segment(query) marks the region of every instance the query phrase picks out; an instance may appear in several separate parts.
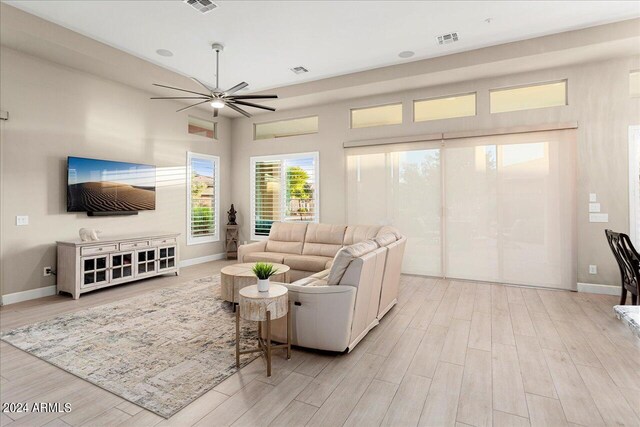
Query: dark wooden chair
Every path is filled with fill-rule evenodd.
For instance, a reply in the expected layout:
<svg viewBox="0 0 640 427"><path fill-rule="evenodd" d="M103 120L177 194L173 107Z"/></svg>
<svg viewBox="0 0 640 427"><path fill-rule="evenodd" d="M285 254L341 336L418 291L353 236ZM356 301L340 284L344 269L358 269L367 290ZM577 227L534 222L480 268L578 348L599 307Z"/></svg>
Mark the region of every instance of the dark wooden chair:
<svg viewBox="0 0 640 427"><path fill-rule="evenodd" d="M632 304L636 305L638 301L640 278L640 256L634 247L628 235L621 233L617 233L610 230L605 230L607 240L620 269L622 286L620 305L624 305L626 302L627 291L631 293L632 299Z"/></svg>

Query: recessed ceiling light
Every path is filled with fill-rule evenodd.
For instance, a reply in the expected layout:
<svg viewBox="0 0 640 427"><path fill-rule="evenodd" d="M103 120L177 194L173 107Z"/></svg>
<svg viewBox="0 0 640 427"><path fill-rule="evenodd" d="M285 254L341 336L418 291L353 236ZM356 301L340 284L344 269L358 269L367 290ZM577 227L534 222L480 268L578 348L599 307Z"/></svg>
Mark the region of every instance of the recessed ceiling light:
<svg viewBox="0 0 640 427"><path fill-rule="evenodd" d="M398 54L398 56L401 58L409 58L413 56L414 56L415 52L411 51L403 51Z"/></svg>
<svg viewBox="0 0 640 427"><path fill-rule="evenodd" d="M160 49L156 50L156 53L161 56L168 57L174 56L172 55L174 54L170 51L166 49Z"/></svg>

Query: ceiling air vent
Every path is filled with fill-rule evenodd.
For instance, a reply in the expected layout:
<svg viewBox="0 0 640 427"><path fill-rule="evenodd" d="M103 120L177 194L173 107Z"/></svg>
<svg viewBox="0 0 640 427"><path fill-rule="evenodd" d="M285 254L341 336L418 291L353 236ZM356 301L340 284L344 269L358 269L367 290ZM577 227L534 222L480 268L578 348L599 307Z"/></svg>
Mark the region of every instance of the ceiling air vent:
<svg viewBox="0 0 640 427"><path fill-rule="evenodd" d="M290 69L290 70L296 74L303 74L309 72L307 71L309 70L302 66L298 66Z"/></svg>
<svg viewBox="0 0 640 427"><path fill-rule="evenodd" d="M437 37L437 41L439 45L441 45L453 43L459 41L459 37L457 32L453 32L451 33L438 36Z"/></svg>
<svg viewBox="0 0 640 427"><path fill-rule="evenodd" d="M217 6L216 4L209 0L183 0L184 3L186 3L190 5L195 9L204 14L209 12L218 7Z"/></svg>

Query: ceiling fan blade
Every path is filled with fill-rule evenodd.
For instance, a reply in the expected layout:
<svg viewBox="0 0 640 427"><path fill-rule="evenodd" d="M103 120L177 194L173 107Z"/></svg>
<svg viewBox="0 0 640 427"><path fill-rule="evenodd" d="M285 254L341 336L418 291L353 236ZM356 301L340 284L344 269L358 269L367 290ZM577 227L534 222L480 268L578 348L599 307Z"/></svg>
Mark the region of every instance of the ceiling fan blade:
<svg viewBox="0 0 640 427"><path fill-rule="evenodd" d="M192 97L152 97L149 99L209 99L212 97L196 96Z"/></svg>
<svg viewBox="0 0 640 427"><path fill-rule="evenodd" d="M235 105L229 103L225 104L230 108L239 113L249 118L252 117L249 113L240 108L235 106Z"/></svg>
<svg viewBox="0 0 640 427"><path fill-rule="evenodd" d="M205 94L198 92L192 91L174 87L158 84L153 83L154 86L156 86L170 89L175 90L191 93L199 95L206 97L208 97L211 95L209 94Z"/></svg>
<svg viewBox="0 0 640 427"><path fill-rule="evenodd" d="M214 118L218 117L218 110L220 109L215 108L213 114L213 116Z"/></svg>
<svg viewBox="0 0 640 427"><path fill-rule="evenodd" d="M202 82L196 78L195 77L191 77L191 79L206 89L210 92L213 93L214 91L214 89Z"/></svg>
<svg viewBox="0 0 640 427"><path fill-rule="evenodd" d="M256 108L272 111L276 111L276 109L271 107L264 106L248 102L237 100L232 100L233 103L251 107Z"/></svg>
<svg viewBox="0 0 640 427"><path fill-rule="evenodd" d="M176 110L176 112L180 112L193 107L209 102L209 99L207 99L203 101L195 104L193 104L189 106Z"/></svg>
<svg viewBox="0 0 640 427"><path fill-rule="evenodd" d="M279 97L276 95L236 95L238 96L233 95L235 96L230 96L229 99L276 99Z"/></svg>
<svg viewBox="0 0 640 427"><path fill-rule="evenodd" d="M224 92L226 93L224 94L226 95L230 95L248 86L248 83L244 82L242 82Z"/></svg>

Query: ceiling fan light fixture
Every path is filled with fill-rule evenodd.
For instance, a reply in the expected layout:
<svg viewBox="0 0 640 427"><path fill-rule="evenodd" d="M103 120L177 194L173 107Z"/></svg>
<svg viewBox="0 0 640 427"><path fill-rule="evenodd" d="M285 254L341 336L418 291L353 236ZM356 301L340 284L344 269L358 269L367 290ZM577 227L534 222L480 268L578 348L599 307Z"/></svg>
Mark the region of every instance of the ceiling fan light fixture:
<svg viewBox="0 0 640 427"><path fill-rule="evenodd" d="M275 108L257 104L247 101L257 99L277 99L278 95L236 95L237 92L247 87L248 83L242 82L226 90L220 89L219 80L219 53L224 50L224 46L218 43L214 43L211 47L215 51L216 57L216 65L215 76L216 84L214 88L206 84L194 77L190 78L201 87L200 91L196 91L178 88L161 84L153 83L156 86L182 92L182 96L152 97L152 99L162 99L179 100L186 99L198 101L190 105L176 110L176 112L181 112L194 107L209 103L213 109L213 118L218 117L219 109L226 107L246 117L250 117L252 115L239 106L250 107L270 111L276 111ZM200 2L204 0L196 0Z"/></svg>
<svg viewBox="0 0 640 427"><path fill-rule="evenodd" d="M223 100L219 99L213 99L210 105L212 107L217 109L222 108L225 106L225 102Z"/></svg>

